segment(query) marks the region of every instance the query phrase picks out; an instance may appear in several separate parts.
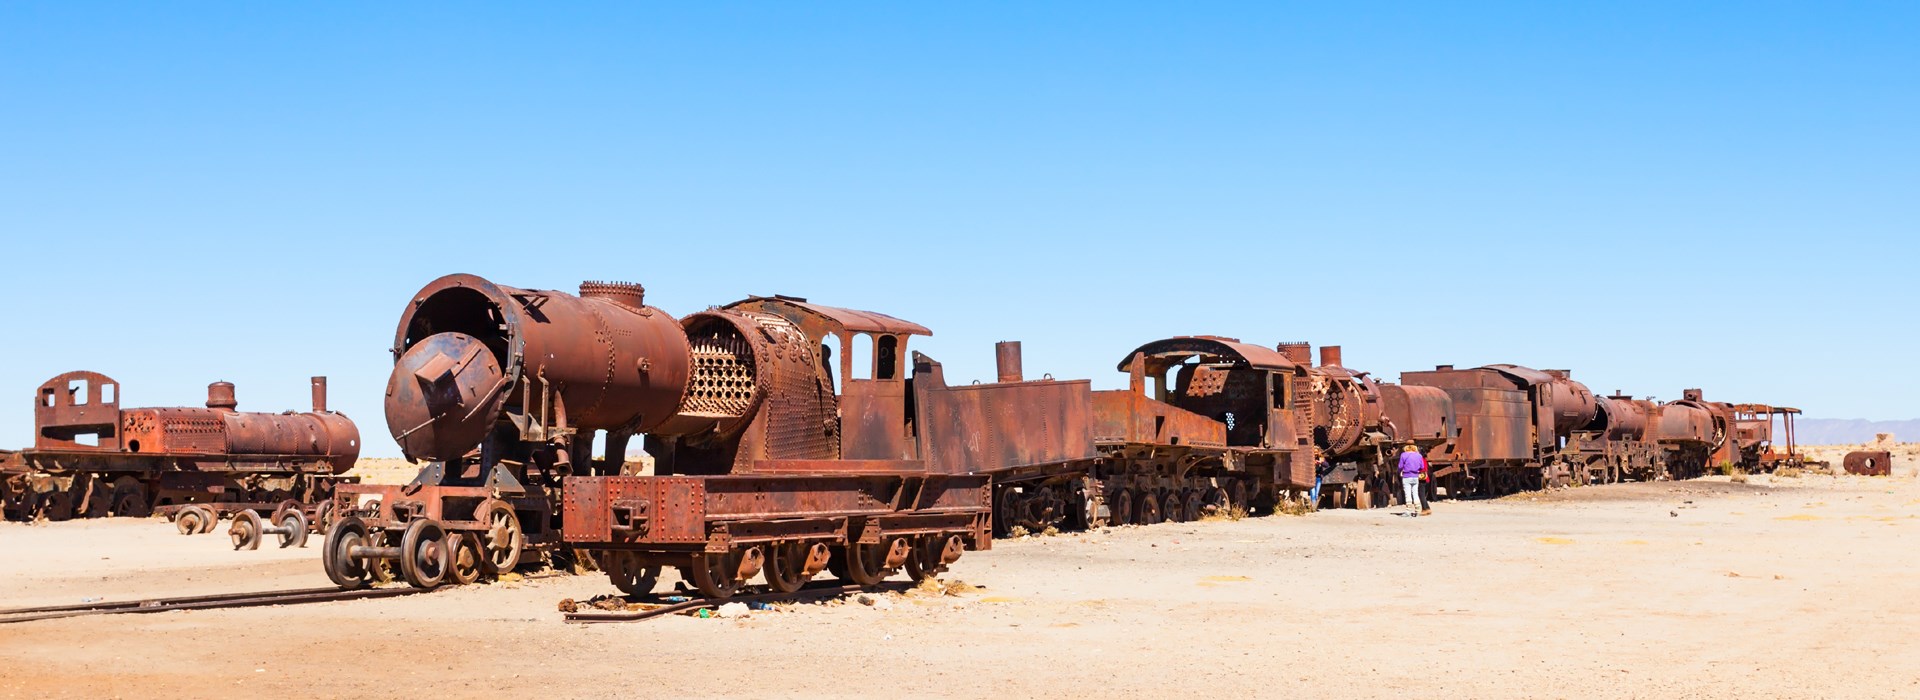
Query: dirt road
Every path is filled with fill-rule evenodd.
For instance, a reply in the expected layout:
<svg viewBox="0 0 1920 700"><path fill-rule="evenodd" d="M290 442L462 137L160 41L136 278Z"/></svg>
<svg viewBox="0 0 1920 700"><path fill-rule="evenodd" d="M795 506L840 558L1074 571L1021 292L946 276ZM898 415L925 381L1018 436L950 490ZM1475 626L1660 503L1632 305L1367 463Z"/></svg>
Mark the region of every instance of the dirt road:
<svg viewBox="0 0 1920 700"><path fill-rule="evenodd" d="M1490 502L1441 503L1434 518L1407 519L1384 510L1153 526L998 543L992 552L968 554L950 575L985 589L957 597L888 599L892 606L806 605L740 620L675 617L638 624L581 627L561 624L556 602L610 591L599 576L555 576L392 599L291 607L99 617L0 626L0 697L654 697L1187 696L1220 697L1916 697L1920 683L1920 483L1912 478L1755 478L1745 485L1715 481L1607 486ZM0 526L0 607L324 585L314 549L231 552L219 536L180 537L159 520Z"/></svg>

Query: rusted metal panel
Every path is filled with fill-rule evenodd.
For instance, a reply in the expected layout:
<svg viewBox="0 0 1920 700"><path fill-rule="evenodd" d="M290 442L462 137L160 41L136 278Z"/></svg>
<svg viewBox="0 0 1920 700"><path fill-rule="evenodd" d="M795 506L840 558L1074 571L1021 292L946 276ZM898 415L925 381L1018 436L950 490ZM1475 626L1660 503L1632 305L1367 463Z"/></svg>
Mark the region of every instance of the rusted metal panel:
<svg viewBox="0 0 1920 700"><path fill-rule="evenodd" d="M54 376L35 390L35 449L83 449L109 451L120 449L119 383L99 372L76 371ZM94 437L92 444L80 442L76 439L84 435Z"/></svg>
<svg viewBox="0 0 1920 700"><path fill-rule="evenodd" d="M1096 455L1093 443L1092 391L1088 380L1064 381L1045 380L1003 384L947 386L938 363L916 354L915 367L916 412L921 454L933 473L984 473L1030 466L1092 459Z"/></svg>
<svg viewBox="0 0 1920 700"><path fill-rule="evenodd" d="M906 417L906 383L902 380L848 380L840 397L843 459L868 460L908 459L915 456L909 441L909 427Z"/></svg>
<svg viewBox="0 0 1920 700"><path fill-rule="evenodd" d="M1892 456L1889 451L1854 451L1847 453L1843 459L1843 466L1845 471L1850 474L1870 476L1891 476Z"/></svg>
<svg viewBox="0 0 1920 700"><path fill-rule="evenodd" d="M1223 424L1205 416L1160 402L1128 390L1107 390L1092 393L1092 420L1095 443L1180 446L1222 448L1226 446L1226 430Z"/></svg>
<svg viewBox="0 0 1920 700"><path fill-rule="evenodd" d="M1534 457L1532 434L1532 407L1525 393L1511 390L1465 388L1448 390L1460 431L1455 450L1455 459L1470 461L1528 460Z"/></svg>
<svg viewBox="0 0 1920 700"><path fill-rule="evenodd" d="M1663 443L1710 445L1714 443L1714 432L1712 418L1709 412L1702 407L1677 402L1660 405L1654 434L1656 439Z"/></svg>

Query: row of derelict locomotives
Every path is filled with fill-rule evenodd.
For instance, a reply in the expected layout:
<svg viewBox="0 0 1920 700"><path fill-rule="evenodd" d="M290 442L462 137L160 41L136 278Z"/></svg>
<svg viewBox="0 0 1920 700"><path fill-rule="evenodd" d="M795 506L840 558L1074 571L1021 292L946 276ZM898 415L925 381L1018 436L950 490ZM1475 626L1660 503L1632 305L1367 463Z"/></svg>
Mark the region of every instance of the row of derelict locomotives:
<svg viewBox="0 0 1920 700"><path fill-rule="evenodd" d="M1128 389L1093 392L1089 380L1026 379L1017 342L999 344L996 382L949 385L939 363L906 347L927 328L883 314L821 305L792 297L755 297L677 318L647 304L639 284L588 282L575 294L507 287L467 274L433 280L410 300L397 325L384 408L389 429L407 457L425 465L409 485L339 484L321 558L329 578L347 588L395 576L421 587L470 582L534 558L592 559L624 594L648 593L669 567L703 595L725 598L752 581L789 593L824 572L866 586L902 571L917 580L935 576L969 550L988 549L995 534L1196 519L1208 514L1332 506L1378 507L1394 498L1394 453L1409 443L1428 456L1438 497L1486 496L1555 485L1687 477L1724 462L1763 468L1794 457L1771 450L1772 419L1793 409L1705 402L1694 390L1675 403L1597 396L1566 373L1503 365L1406 373L1396 385L1344 367L1337 347L1323 347L1318 365L1303 342L1266 347L1208 335L1150 341L1120 359ZM649 459L625 458L637 437Z"/></svg>
<svg viewBox="0 0 1920 700"><path fill-rule="evenodd" d="M360 446L357 428L346 416L327 410L325 377L312 378L313 410L275 414L240 412L232 383L211 383L205 407L122 408L119 382L98 372L78 371L57 375L34 390L35 429L33 446L16 452L0 452L0 507L7 518L19 520L63 520L80 517L168 515L179 519L183 533L208 531L220 517L241 517L250 525L256 546L262 528L299 524L299 539L326 520L323 505L357 460ZM258 515L271 513L280 520L275 524L262 523Z"/></svg>

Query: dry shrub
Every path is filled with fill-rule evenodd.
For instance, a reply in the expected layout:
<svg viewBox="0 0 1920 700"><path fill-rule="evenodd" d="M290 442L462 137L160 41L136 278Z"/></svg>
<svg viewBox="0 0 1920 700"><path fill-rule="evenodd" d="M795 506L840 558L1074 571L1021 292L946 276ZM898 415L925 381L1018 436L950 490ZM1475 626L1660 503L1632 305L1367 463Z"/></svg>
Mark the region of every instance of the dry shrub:
<svg viewBox="0 0 1920 700"><path fill-rule="evenodd" d="M1008 534L1010 538L1018 538L1025 537L1031 533L1023 526L1015 525L1009 529Z"/></svg>
<svg viewBox="0 0 1920 700"><path fill-rule="evenodd" d="M1288 499L1281 499L1275 506L1275 513L1294 516L1303 516L1313 511L1313 507L1304 500Z"/></svg>
<svg viewBox="0 0 1920 700"><path fill-rule="evenodd" d="M1244 519L1248 514L1244 506L1234 505L1224 508L1215 508L1201 516L1201 521L1236 521Z"/></svg>
<svg viewBox="0 0 1920 700"><path fill-rule="evenodd" d="M1798 467L1783 467L1775 471L1775 476L1783 478L1800 478L1805 474L1804 470Z"/></svg>

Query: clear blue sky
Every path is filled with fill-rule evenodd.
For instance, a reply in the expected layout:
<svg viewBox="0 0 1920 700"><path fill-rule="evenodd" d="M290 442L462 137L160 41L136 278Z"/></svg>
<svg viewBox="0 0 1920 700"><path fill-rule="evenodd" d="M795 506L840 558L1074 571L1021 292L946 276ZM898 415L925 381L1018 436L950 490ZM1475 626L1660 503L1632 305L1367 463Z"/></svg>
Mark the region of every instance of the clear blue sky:
<svg viewBox="0 0 1920 700"><path fill-rule="evenodd" d="M308 374L331 375L335 406L360 421L371 455L396 455L379 408L394 322L411 293L438 274L469 271L515 286L572 289L581 278L642 281L653 303L679 315L753 294L785 293L912 318L937 334L915 342L959 379L991 378L994 340L1024 340L1027 371L1122 386L1113 365L1142 340L1196 333L1345 344L1347 364L1388 376L1441 363L1570 367L1596 389L1672 398L1693 385L1720 399L1798 404L1816 416L1891 419L1919 416L1914 278L1920 221L1920 7L1911 3L1369 4L1350 3L762 5L645 3L481 5L10 2L0 6L0 221L8 318L0 392L0 446L31 440L30 390L57 372L89 367L119 378L129 405L197 404L213 379L236 381L243 410L304 408Z"/></svg>

